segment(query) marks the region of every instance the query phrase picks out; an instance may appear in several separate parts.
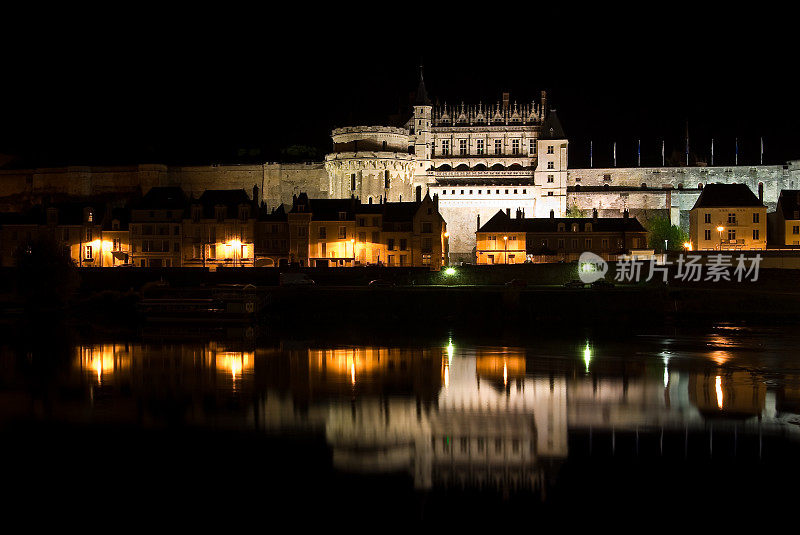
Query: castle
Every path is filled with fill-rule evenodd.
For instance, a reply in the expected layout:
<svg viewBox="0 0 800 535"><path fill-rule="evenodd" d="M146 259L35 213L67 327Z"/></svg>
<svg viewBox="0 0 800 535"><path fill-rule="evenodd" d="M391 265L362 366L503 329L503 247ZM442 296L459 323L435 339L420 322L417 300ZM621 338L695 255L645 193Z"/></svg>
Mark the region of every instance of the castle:
<svg viewBox="0 0 800 535"><path fill-rule="evenodd" d="M250 189L257 184L261 202L270 207L291 203L292 197L302 192L313 198L359 198L363 204L412 200L418 187L439 199L439 210L447 223L451 261L474 261L475 233L481 220L485 222L499 210L521 212L527 217L564 216L568 210L598 212L600 217L620 217L625 210L645 224L653 217L667 217L674 223L688 228L688 214L706 183L745 183L773 211L781 190L800 188L800 159L781 165L605 168L569 169L569 141L555 110L549 108L545 91L538 102L514 103L507 92L494 104L433 106L421 73L409 119L401 126L348 126L332 130L333 149L322 162L291 164L269 162L256 165L169 166L152 164L123 167L72 167L53 169L0 170L0 211L16 210L49 196L138 195L155 186L181 186L188 194L199 195L206 189Z"/></svg>

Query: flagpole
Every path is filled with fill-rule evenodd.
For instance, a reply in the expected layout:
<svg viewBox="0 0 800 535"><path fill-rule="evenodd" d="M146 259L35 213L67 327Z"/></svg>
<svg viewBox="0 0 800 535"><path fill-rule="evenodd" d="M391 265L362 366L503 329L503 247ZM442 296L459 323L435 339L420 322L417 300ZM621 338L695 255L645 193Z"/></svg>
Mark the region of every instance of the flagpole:
<svg viewBox="0 0 800 535"><path fill-rule="evenodd" d="M714 140L712 137L711 144L711 166L715 165L714 164Z"/></svg>
<svg viewBox="0 0 800 535"><path fill-rule="evenodd" d="M637 153L637 162L639 167L641 167L641 141L639 138L638 142Z"/></svg>
<svg viewBox="0 0 800 535"><path fill-rule="evenodd" d="M738 138L739 137L735 138L735 165L739 166L738 165Z"/></svg>
<svg viewBox="0 0 800 535"><path fill-rule="evenodd" d="M590 168L594 167L593 166L593 143L590 139Z"/></svg>
<svg viewBox="0 0 800 535"><path fill-rule="evenodd" d="M662 167L666 166L665 165L665 141L666 140L662 139L662 149L661 153L662 157Z"/></svg>
<svg viewBox="0 0 800 535"><path fill-rule="evenodd" d="M763 165L763 158L764 148L763 135L760 139L760 165Z"/></svg>
<svg viewBox="0 0 800 535"><path fill-rule="evenodd" d="M614 167L618 166L617 165L616 160L616 142L614 142L613 145L613 157Z"/></svg>

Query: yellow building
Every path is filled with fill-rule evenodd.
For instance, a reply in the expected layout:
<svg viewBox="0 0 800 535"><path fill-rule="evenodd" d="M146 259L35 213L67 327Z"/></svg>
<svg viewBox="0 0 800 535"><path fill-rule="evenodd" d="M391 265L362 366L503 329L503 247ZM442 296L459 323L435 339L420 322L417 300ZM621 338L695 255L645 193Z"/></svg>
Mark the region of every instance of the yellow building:
<svg viewBox="0 0 800 535"><path fill-rule="evenodd" d="M254 235L257 207L243 188L238 190L207 190L198 199L190 201L190 207L187 215L182 222L183 231L182 262L183 267L206 267L214 270L219 267L250 267L254 266L255 250L255 239ZM257 188L252 198L258 199Z"/></svg>
<svg viewBox="0 0 800 535"><path fill-rule="evenodd" d="M110 209L104 202L86 201L76 201L45 206L37 206L25 214L7 214L3 226L0 253L4 267L16 265L15 254L20 248L30 244L35 240L43 238L51 239L61 247L78 267L113 267L128 264L129 247L127 213L124 208Z"/></svg>
<svg viewBox="0 0 800 535"><path fill-rule="evenodd" d="M476 231L476 262L481 265L512 264L531 262L575 261L585 251L592 252L607 260L616 260L617 256L646 246L646 231L636 218L629 218L627 212L623 218L599 218L596 214L590 218L525 218L520 210L513 219L508 212L500 211Z"/></svg>
<svg viewBox="0 0 800 535"><path fill-rule="evenodd" d="M446 245L446 225L438 210L438 198L426 195L423 199L419 190L415 202L385 202L373 204L362 204L358 199L308 199L307 195L301 194L294 199L293 207L288 215L289 235L289 253L292 262L296 262L303 266L330 266L347 267L366 265L383 265L395 267L428 267L435 270L440 269L445 261Z"/></svg>
<svg viewBox="0 0 800 535"><path fill-rule="evenodd" d="M708 184L703 189L690 214L690 242L694 250L720 250L725 251L748 250L766 250L767 238L767 223L766 208L746 184Z"/></svg>
<svg viewBox="0 0 800 535"><path fill-rule="evenodd" d="M781 247L785 247L800 246L800 190L782 190L779 196L775 213L769 214L770 226L770 241L774 246Z"/></svg>

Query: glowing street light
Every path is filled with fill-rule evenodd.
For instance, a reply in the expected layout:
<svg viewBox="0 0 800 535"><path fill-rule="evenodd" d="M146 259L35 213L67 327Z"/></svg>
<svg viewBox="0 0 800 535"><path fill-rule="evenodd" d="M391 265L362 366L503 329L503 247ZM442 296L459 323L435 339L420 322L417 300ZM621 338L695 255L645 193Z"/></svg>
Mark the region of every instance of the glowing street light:
<svg viewBox="0 0 800 535"><path fill-rule="evenodd" d="M720 244L719 248L722 249L722 233L724 229L724 227L722 226L718 226L717 229L719 233Z"/></svg>
<svg viewBox="0 0 800 535"><path fill-rule="evenodd" d="M686 251L692 251L692 246L691 242L687 242L689 241L683 243L683 246Z"/></svg>
<svg viewBox="0 0 800 535"><path fill-rule="evenodd" d="M504 254L504 263L507 264L507 250L508 236L503 236L504 242L505 253Z"/></svg>

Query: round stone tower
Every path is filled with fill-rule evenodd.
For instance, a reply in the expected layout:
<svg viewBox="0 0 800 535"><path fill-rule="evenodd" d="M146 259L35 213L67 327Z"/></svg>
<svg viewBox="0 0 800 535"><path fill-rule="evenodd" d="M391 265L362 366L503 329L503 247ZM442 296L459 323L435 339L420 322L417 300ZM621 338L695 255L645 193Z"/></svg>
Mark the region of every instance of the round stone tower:
<svg viewBox="0 0 800 535"><path fill-rule="evenodd" d="M333 130L331 135L334 147L333 152L325 156L325 166L329 179L329 197L336 198L358 197L363 203L386 201L412 200L413 194L414 155L409 153L410 134L407 129L384 126L352 126Z"/></svg>

